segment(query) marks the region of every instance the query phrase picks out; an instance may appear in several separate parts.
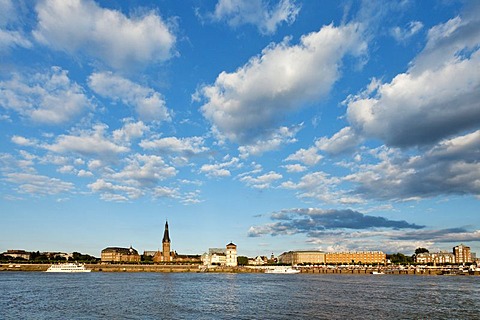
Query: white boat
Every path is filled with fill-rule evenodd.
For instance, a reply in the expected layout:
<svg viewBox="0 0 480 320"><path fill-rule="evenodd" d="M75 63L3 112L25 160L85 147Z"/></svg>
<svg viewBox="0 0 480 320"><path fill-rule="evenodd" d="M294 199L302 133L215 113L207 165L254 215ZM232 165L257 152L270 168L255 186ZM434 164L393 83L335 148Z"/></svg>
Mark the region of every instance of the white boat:
<svg viewBox="0 0 480 320"><path fill-rule="evenodd" d="M74 263L64 263L62 264L55 264L50 266L46 271L47 272L57 272L70 273L87 272L91 272L91 270L86 268L84 264Z"/></svg>
<svg viewBox="0 0 480 320"><path fill-rule="evenodd" d="M386 273L379 271L378 271L372 271L371 274L374 275L382 275Z"/></svg>
<svg viewBox="0 0 480 320"><path fill-rule="evenodd" d="M295 274L300 273L300 270L296 269L291 268L293 267L285 266L277 266L273 267L265 269L265 273L274 274Z"/></svg>

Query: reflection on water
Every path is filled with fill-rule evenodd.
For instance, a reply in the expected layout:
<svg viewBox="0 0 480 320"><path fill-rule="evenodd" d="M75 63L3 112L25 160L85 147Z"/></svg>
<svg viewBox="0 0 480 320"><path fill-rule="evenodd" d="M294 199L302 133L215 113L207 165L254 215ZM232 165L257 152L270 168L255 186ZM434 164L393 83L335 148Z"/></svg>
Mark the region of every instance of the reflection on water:
<svg viewBox="0 0 480 320"><path fill-rule="evenodd" d="M299 274L295 275L180 273L114 273L58 274L18 272L1 272L0 280L0 319L298 319L477 319L480 305L480 277L406 276L326 275Z"/></svg>

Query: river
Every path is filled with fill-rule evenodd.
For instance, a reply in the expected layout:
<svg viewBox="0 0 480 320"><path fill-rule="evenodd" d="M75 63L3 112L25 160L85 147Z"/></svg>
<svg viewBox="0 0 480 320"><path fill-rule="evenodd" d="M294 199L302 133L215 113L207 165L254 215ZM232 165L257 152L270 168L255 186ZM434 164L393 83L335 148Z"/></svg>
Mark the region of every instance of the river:
<svg viewBox="0 0 480 320"><path fill-rule="evenodd" d="M350 275L337 275L299 274L291 275L257 274L191 273L100 273L58 274L35 272L0 272L0 319L480 319L480 277L474 276Z"/></svg>

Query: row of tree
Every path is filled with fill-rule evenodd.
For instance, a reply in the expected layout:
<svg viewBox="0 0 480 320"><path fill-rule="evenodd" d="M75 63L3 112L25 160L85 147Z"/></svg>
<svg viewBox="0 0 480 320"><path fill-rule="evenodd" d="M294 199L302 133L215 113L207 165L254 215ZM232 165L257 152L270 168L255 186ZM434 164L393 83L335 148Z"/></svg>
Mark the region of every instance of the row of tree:
<svg viewBox="0 0 480 320"><path fill-rule="evenodd" d="M41 263L50 263L73 262L75 261L85 263L96 263L101 260L90 255L77 252L73 252L71 256L68 259L63 256L57 254L41 253L39 251L35 252L30 252L30 259L26 259L19 257L14 258L7 254L0 254L0 261L5 262L18 262Z"/></svg>

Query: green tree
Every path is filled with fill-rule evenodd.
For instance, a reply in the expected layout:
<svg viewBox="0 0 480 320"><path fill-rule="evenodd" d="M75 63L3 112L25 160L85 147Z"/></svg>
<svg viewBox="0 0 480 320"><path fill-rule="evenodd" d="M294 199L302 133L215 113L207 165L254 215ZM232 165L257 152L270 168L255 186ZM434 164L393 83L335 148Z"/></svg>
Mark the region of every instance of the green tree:
<svg viewBox="0 0 480 320"><path fill-rule="evenodd" d="M247 265L248 263L248 257L242 256L238 256L237 259L237 264L241 266Z"/></svg>
<svg viewBox="0 0 480 320"><path fill-rule="evenodd" d="M422 253L429 253L429 250L425 248L420 248L422 247L418 248L415 250L415 255Z"/></svg>

